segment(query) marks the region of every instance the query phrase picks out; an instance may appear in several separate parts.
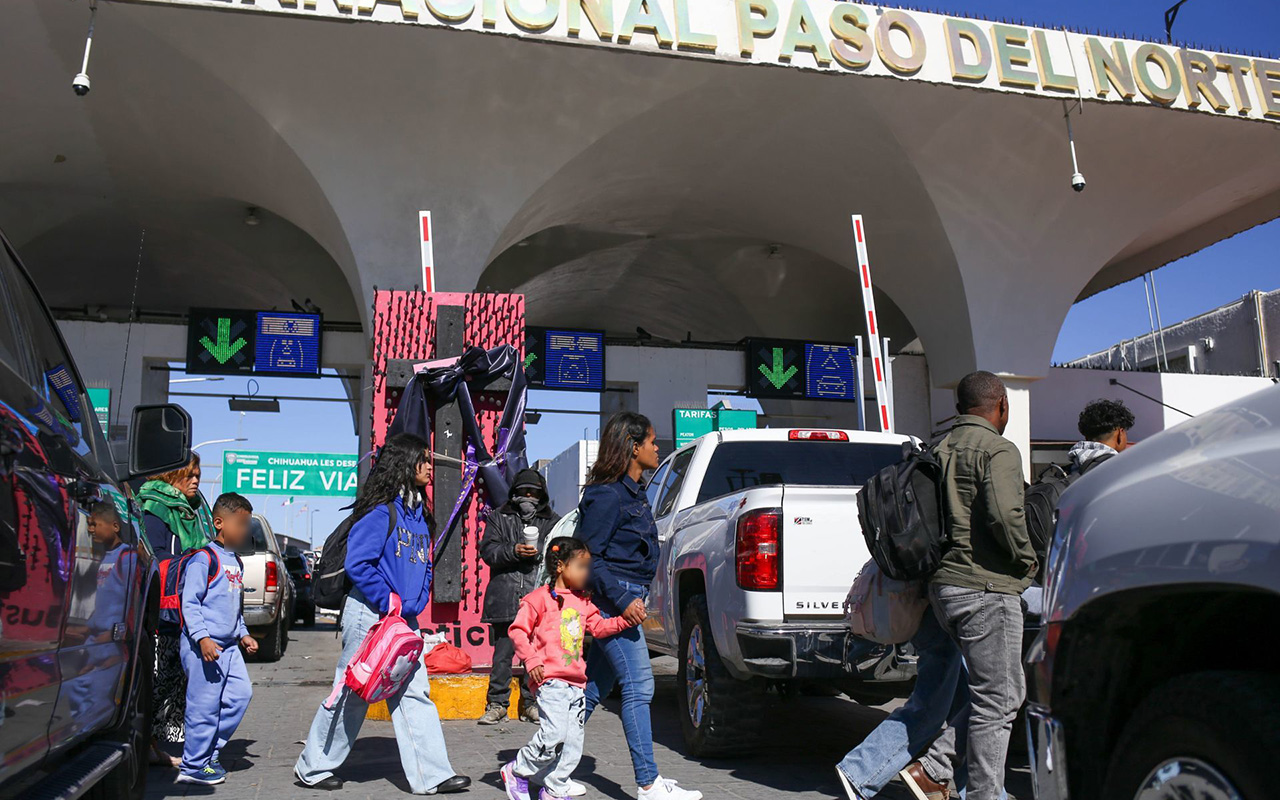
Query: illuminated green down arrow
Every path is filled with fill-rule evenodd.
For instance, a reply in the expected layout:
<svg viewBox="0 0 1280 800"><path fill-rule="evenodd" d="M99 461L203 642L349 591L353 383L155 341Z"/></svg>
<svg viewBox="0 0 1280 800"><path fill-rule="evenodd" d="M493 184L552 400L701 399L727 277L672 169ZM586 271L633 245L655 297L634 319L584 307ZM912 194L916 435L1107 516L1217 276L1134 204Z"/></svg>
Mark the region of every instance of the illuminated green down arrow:
<svg viewBox="0 0 1280 800"><path fill-rule="evenodd" d="M771 370L763 364L758 365L758 369L775 388L781 390L798 371L797 367L793 365L784 369L784 349L772 347L773 366Z"/></svg>
<svg viewBox="0 0 1280 800"><path fill-rule="evenodd" d="M225 364L248 343L243 337L237 338L233 343L230 339L231 318L219 317L217 321L217 339L216 343L207 336L201 336L200 343L220 364Z"/></svg>
<svg viewBox="0 0 1280 800"><path fill-rule="evenodd" d="M526 357L523 363L524 368L527 369L534 361L537 357L535 353L529 353Z"/></svg>

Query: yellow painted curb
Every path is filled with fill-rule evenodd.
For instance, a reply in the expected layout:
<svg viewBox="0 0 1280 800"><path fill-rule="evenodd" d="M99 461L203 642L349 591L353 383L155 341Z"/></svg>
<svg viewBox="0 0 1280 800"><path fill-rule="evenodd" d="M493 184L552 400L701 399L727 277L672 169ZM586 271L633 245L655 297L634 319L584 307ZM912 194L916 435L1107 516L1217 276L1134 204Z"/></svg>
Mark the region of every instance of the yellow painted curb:
<svg viewBox="0 0 1280 800"><path fill-rule="evenodd" d="M433 675L430 679L431 697L442 720L474 720L482 717L487 705L488 674ZM391 717L386 702L382 701L369 706L366 716L367 720L390 721ZM511 696L508 713L510 719L518 718L518 705L520 693L519 681L512 679L511 684Z"/></svg>

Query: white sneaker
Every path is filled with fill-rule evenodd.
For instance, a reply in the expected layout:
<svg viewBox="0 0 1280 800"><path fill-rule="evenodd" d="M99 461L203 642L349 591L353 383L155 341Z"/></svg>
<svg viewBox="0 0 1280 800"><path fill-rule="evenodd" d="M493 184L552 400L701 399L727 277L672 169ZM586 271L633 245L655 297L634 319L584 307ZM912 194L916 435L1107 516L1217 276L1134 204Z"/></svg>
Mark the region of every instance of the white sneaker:
<svg viewBox="0 0 1280 800"><path fill-rule="evenodd" d="M848 800L864 800L863 796L854 788L850 780L838 765L836 771L843 789L847 796Z"/></svg>
<svg viewBox="0 0 1280 800"><path fill-rule="evenodd" d="M637 800L702 800L703 794L699 791L682 789L678 786L676 780L663 779L660 775L648 790L642 788L638 789Z"/></svg>
<svg viewBox="0 0 1280 800"><path fill-rule="evenodd" d="M567 795L571 797L579 797L584 796L587 792L587 786L571 779L568 782L568 786Z"/></svg>

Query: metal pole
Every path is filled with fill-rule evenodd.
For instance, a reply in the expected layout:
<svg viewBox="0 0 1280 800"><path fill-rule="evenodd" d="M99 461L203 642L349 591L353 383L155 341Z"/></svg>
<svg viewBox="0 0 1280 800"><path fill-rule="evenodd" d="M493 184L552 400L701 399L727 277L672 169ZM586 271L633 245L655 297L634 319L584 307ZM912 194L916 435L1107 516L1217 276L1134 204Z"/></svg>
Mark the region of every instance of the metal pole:
<svg viewBox="0 0 1280 800"><path fill-rule="evenodd" d="M864 385L864 369L863 362L864 352L862 335L857 335L855 339L855 365L856 387L858 401L857 406L858 425L860 430L867 431Z"/></svg>
<svg viewBox="0 0 1280 800"><path fill-rule="evenodd" d="M1150 278L1152 296L1154 304L1156 322L1158 333L1160 348L1163 354L1164 364L1164 368L1167 373L1170 369L1167 354L1167 348L1165 345L1164 333L1158 300L1158 294L1154 277L1154 272L1148 274Z"/></svg>
<svg viewBox="0 0 1280 800"><path fill-rule="evenodd" d="M892 431L896 430L895 421L896 417L893 387L893 368L889 348L890 340L888 336L882 339L883 353L883 359L885 367L885 377L887 392L887 398L889 425L888 431Z"/></svg>

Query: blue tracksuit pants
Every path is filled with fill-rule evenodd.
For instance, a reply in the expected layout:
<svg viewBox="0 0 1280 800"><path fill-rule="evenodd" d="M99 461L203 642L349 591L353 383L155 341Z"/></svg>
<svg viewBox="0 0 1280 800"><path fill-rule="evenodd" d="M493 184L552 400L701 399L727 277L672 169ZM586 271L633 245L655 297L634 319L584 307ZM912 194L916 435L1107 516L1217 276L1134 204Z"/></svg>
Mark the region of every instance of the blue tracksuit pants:
<svg viewBox="0 0 1280 800"><path fill-rule="evenodd" d="M245 661L237 643L233 642L225 646L217 661L205 662L190 637L183 635L180 644L181 661L188 678L185 723L185 741L181 771L193 775L209 765L215 755L221 751L242 720L252 696L252 689Z"/></svg>

